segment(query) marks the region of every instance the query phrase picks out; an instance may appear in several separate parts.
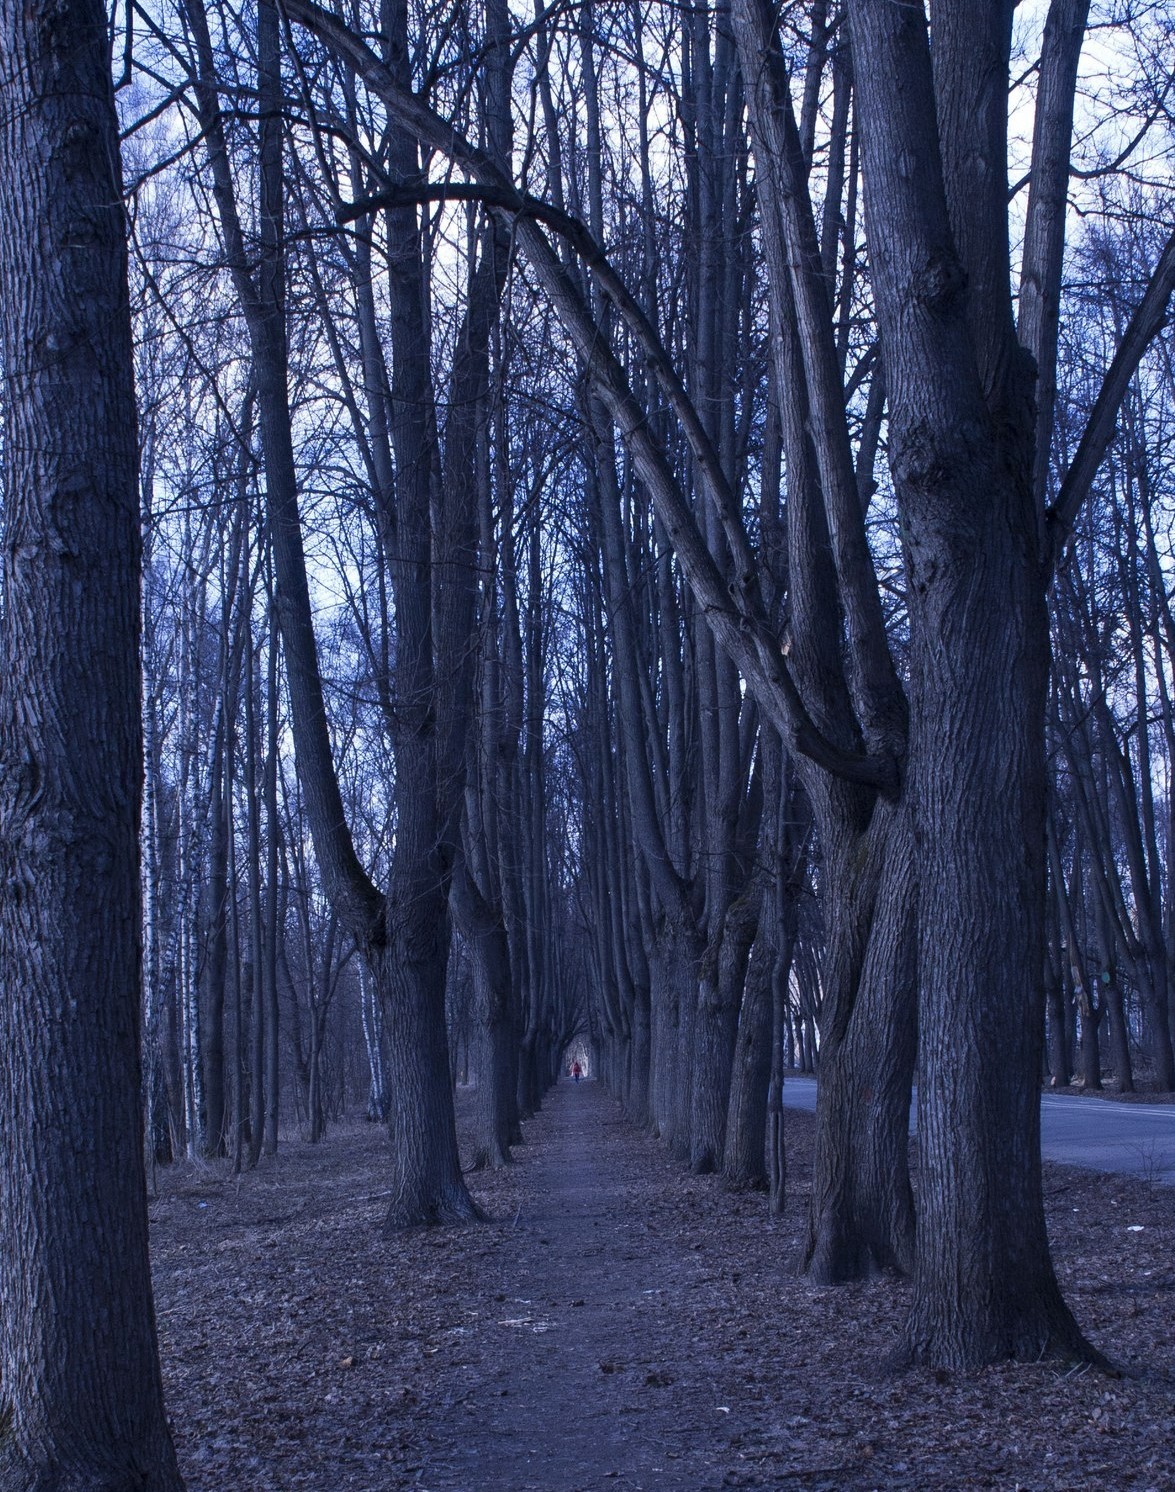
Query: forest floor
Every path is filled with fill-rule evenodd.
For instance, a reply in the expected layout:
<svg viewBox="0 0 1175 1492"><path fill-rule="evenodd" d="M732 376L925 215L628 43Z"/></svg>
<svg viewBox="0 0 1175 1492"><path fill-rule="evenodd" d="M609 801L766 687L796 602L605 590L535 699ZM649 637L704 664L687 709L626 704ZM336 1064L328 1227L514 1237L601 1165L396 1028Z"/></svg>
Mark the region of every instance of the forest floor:
<svg viewBox="0 0 1175 1492"><path fill-rule="evenodd" d="M809 1194L812 1117L788 1112L789 1192L785 1218L771 1223L763 1196L728 1193L716 1179L687 1175L658 1143L632 1131L598 1084L560 1084L527 1130L514 1167L469 1178L491 1222L381 1239L386 1138L377 1126L339 1126L316 1148L294 1142L239 1182L212 1167L177 1166L161 1173L151 1221L167 1397L189 1492L422 1489L426 1492L585 1492L592 1490L763 1488L834 1492L904 1489L1175 1489L1175 1189L1058 1166L1045 1167L1050 1230L1061 1283L1089 1337L1125 1371L1120 1379L1051 1365L1003 1366L972 1375L886 1370L907 1303L906 1287L887 1281L835 1289L813 1288L793 1270Z"/></svg>

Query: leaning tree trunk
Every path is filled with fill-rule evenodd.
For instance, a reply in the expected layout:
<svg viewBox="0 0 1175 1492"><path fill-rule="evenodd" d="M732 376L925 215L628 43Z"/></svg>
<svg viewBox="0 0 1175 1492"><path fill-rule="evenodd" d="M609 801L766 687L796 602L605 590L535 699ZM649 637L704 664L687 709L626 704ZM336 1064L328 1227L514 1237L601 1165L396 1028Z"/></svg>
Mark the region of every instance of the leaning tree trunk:
<svg viewBox="0 0 1175 1492"><path fill-rule="evenodd" d="M181 1488L164 1408L149 1271L139 1056L140 966L139 814L142 767L139 663L140 545L132 353L117 128L110 77L106 13L94 0L3 0L0 13L0 365L4 371L4 594L0 707L0 976L0 1131L5 1149L0 1184L0 1483L5 1492L106 1492Z"/></svg>

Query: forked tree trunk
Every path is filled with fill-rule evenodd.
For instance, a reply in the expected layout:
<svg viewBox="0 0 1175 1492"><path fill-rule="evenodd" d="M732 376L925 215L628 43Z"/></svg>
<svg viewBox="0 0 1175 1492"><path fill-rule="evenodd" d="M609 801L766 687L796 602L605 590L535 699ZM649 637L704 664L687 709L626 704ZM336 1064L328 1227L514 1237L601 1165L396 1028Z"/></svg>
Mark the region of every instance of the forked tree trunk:
<svg viewBox="0 0 1175 1492"><path fill-rule="evenodd" d="M164 1410L149 1270L139 1051L140 959L139 819L142 763L139 662L140 542L132 352L117 128L110 75L106 12L91 0L2 0L0 24L0 365L4 369L3 500L5 520L0 731L0 1118L5 1157L0 1173L0 1487L6 1492L174 1492L182 1487Z"/></svg>
<svg viewBox="0 0 1175 1492"><path fill-rule="evenodd" d="M703 967L695 1035L690 1168L697 1175L719 1170L723 1159L736 1044L751 949L758 925L762 889L754 879L730 906L724 920L722 939L713 967Z"/></svg>
<svg viewBox="0 0 1175 1492"><path fill-rule="evenodd" d="M300 523L288 386L280 141L263 151L260 194L262 251L254 274L241 225L216 88L214 54L202 0L184 0L199 63L195 91L228 260L249 333L256 379L278 613L291 708L291 726L307 814L326 895L371 970L375 993L384 1005L392 1102L392 1199L384 1226L394 1228L479 1216L462 1179L456 1143L446 1037L444 997L448 926L438 845L437 754L432 643L430 486L435 443L418 225L414 208L389 212L388 278L395 374L390 401L391 439L397 461L396 541L391 559L397 630L395 697L398 825L387 896L380 895L357 858L334 765L319 666ZM401 78L409 70L406 9L398 0L389 0L382 17L391 64ZM404 179L413 176L418 165L413 139L394 125L389 131L389 163ZM265 66L272 66L276 21L272 0L263 0L258 13L267 41ZM389 536L391 492L380 491L376 501Z"/></svg>
<svg viewBox="0 0 1175 1492"><path fill-rule="evenodd" d="M952 1369L1050 1354L1093 1359L1059 1291L1045 1233L1039 1146L1045 895L1045 713L1048 643L1042 525L1034 504L1032 373L1016 345L1008 281L1006 95L1011 39L1011 1L964 0L937 13L932 44L923 7L895 7L886 0L850 0L871 256L891 403L889 457L902 516L911 630L911 728L908 785L919 852L919 1136L923 1178L912 1305L904 1350L912 1360Z"/></svg>

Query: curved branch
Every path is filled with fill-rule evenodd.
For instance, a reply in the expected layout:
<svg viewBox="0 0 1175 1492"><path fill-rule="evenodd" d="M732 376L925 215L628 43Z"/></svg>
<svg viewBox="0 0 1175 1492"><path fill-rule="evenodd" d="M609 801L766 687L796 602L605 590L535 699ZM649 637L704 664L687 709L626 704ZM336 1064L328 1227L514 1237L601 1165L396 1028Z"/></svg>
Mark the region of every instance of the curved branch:
<svg viewBox="0 0 1175 1492"><path fill-rule="evenodd" d="M712 442L658 334L585 223L569 213L510 185L478 182L428 183L389 190L345 207L335 217L341 226L373 210L413 202L477 201L510 214L513 218L528 217L544 225L568 242L596 278L601 290L624 320L683 427L735 561L738 586L750 603L758 605L757 568L736 498Z"/></svg>
<svg viewBox="0 0 1175 1492"><path fill-rule="evenodd" d="M489 156L468 141L415 94L401 86L361 38L311 0L284 0L285 11L339 56L427 147L444 154L473 179L490 207L509 215L516 237L630 453L706 621L789 746L836 776L894 794L900 781L898 763L890 753L860 755L844 751L827 739L809 716L778 642L761 610L754 585L728 588L621 366L537 220L536 203L516 187ZM601 278L601 286L633 329L678 414L719 514L730 491L715 453L657 337L590 235L575 221L543 204L544 222L568 228L571 241ZM732 495L726 501L729 512L738 512Z"/></svg>

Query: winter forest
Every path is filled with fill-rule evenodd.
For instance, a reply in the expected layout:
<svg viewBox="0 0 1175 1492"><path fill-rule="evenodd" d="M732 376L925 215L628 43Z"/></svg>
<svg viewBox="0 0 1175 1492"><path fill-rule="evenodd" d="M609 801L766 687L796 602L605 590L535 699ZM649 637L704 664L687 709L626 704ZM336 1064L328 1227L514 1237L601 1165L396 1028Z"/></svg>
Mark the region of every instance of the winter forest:
<svg viewBox="0 0 1175 1492"><path fill-rule="evenodd" d="M1175 1201L1152 1137L1132 1179L1041 1163L1042 1092L1110 1127L1125 1110L1175 1123L1175 264L1175 18L1165 0L93 0L89 0L0 0L0 388L4 529L0 633L0 1492L267 1488L1144 1487L1175 1485L1170 1240Z"/></svg>

